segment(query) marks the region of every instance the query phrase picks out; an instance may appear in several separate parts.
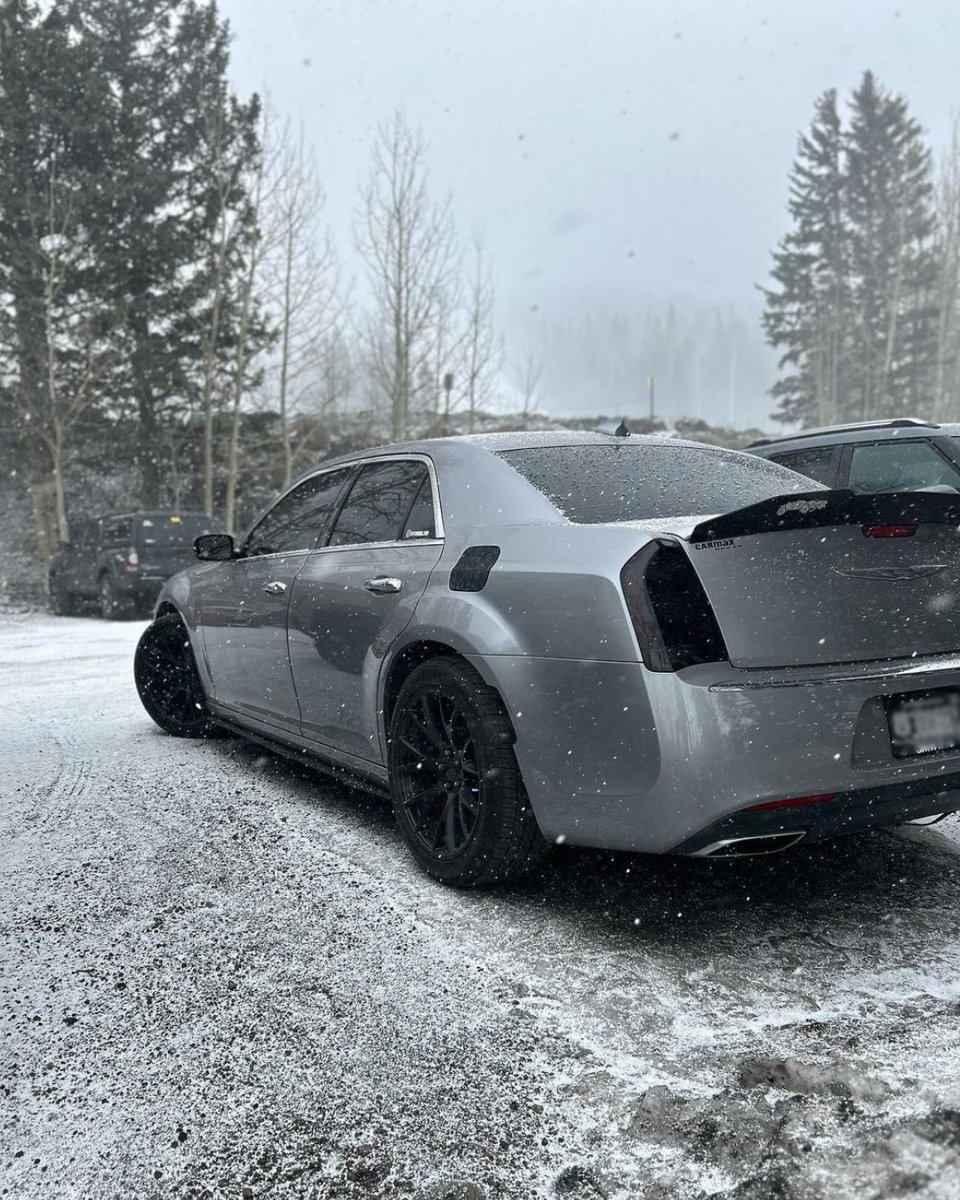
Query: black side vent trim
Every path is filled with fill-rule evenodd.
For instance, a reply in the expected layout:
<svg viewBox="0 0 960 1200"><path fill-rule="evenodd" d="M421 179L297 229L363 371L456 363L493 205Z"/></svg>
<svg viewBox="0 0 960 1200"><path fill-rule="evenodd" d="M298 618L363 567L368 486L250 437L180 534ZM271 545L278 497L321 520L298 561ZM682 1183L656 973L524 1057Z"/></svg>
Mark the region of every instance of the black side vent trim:
<svg viewBox="0 0 960 1200"><path fill-rule="evenodd" d="M490 571L498 560L501 552L499 546L474 546L466 549L450 573L449 584L450 590L462 592L479 592L485 587Z"/></svg>

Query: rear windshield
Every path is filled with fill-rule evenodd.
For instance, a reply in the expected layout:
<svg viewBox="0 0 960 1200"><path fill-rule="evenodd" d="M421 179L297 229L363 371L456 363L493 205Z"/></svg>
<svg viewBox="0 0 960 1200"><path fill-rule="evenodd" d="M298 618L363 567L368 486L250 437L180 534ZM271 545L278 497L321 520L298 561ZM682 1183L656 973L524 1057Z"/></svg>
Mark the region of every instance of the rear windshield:
<svg viewBox="0 0 960 1200"><path fill-rule="evenodd" d="M821 490L821 484L755 456L730 451L666 442L654 444L639 442L611 441L610 445L562 446L500 451L500 456L550 500L573 523L596 523L720 514L785 493Z"/></svg>
<svg viewBox="0 0 960 1200"><path fill-rule="evenodd" d="M136 540L139 544L165 546L191 544L196 537L209 532L218 532L220 527L214 519L201 515L158 515L139 518Z"/></svg>

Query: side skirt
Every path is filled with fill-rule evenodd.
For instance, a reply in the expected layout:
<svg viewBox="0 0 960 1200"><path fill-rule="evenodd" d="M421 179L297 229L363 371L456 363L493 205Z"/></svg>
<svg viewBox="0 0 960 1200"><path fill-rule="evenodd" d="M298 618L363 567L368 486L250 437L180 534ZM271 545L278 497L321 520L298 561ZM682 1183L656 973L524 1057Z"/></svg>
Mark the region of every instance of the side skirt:
<svg viewBox="0 0 960 1200"><path fill-rule="evenodd" d="M358 760L348 761L353 757L319 749L304 740L283 737L252 729L218 712L211 706L210 718L212 722L238 737L252 742L332 778L346 786L367 792L385 799L391 798L387 770Z"/></svg>

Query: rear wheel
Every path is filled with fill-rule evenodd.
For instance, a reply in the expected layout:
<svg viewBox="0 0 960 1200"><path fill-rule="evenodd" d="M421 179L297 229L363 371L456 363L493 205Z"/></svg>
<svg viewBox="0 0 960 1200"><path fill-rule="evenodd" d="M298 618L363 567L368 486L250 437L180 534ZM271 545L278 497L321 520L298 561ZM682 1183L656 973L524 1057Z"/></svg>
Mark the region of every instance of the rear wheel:
<svg viewBox="0 0 960 1200"><path fill-rule="evenodd" d="M220 735L220 729L211 723L205 697L187 631L180 617L173 613L158 618L145 630L138 643L134 661L135 680L140 699L151 718L166 732L175 736L196 738Z"/></svg>
<svg viewBox="0 0 960 1200"><path fill-rule="evenodd" d="M531 809L513 750L513 731L499 696L466 663L439 658L416 667L404 683L397 698L390 725L389 764L395 814L404 839L423 871L440 881L459 886L483 886L515 878L531 868L548 849Z"/></svg>
<svg viewBox="0 0 960 1200"><path fill-rule="evenodd" d="M104 619L117 619L121 614L121 600L112 578L108 575L104 575L100 581L98 589L98 599L100 615Z"/></svg>

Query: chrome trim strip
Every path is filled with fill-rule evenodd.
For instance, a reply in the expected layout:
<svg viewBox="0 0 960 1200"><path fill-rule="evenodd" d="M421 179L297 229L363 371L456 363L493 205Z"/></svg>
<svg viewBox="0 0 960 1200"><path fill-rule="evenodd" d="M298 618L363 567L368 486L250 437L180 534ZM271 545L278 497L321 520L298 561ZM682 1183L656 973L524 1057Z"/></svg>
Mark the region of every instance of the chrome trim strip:
<svg viewBox="0 0 960 1200"><path fill-rule="evenodd" d="M362 550L392 548L404 548L428 545L435 546L444 544L441 538L411 538L397 541L373 543L354 543L338 546L329 546L318 547L308 552L312 555L326 554L333 552L346 552Z"/></svg>
<svg viewBox="0 0 960 1200"><path fill-rule="evenodd" d="M960 657L952 656L946 659L919 659L907 666L896 666L884 668L871 668L858 672L847 669L821 670L817 675L805 678L785 677L723 681L710 685L709 692L738 692L772 688L791 688L828 685L836 683L891 681L919 676L960 671ZM808 671L817 669L803 667L796 670Z"/></svg>

